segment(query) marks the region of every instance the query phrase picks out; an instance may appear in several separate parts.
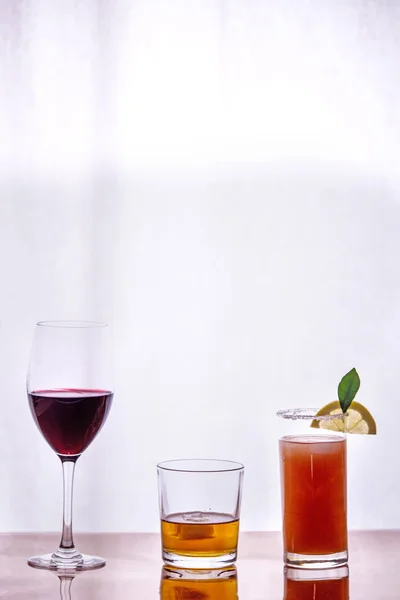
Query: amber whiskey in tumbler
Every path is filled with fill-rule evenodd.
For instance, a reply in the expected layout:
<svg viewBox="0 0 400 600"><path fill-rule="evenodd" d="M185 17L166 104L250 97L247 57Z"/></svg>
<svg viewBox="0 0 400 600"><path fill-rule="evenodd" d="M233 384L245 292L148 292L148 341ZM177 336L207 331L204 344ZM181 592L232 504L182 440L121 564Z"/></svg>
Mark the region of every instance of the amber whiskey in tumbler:
<svg viewBox="0 0 400 600"><path fill-rule="evenodd" d="M171 553L202 557L222 556L236 552L239 529L239 520L227 514L207 512L202 513L196 512L172 514L161 521L162 544L164 550Z"/></svg>

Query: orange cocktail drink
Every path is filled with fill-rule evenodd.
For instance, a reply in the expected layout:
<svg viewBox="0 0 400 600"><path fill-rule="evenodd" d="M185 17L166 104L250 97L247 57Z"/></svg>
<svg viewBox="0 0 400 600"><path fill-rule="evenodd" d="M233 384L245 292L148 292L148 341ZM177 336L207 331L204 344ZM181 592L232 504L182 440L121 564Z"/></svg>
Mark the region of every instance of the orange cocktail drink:
<svg viewBox="0 0 400 600"><path fill-rule="evenodd" d="M346 439L344 434L317 430L318 433L298 433L283 436L279 441L281 470L284 558L286 564L302 567L328 567L347 563L347 508Z"/></svg>

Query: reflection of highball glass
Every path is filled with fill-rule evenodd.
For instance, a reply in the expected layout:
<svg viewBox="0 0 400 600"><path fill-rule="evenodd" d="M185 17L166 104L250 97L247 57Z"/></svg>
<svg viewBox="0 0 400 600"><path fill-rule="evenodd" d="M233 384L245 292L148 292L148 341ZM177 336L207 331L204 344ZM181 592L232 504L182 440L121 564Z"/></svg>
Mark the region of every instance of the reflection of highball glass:
<svg viewBox="0 0 400 600"><path fill-rule="evenodd" d="M166 564L188 569L213 569L231 565L236 561L238 540L242 482L244 468L241 464L230 461L208 460L174 460L158 464L159 499L161 523L162 557Z"/></svg>
<svg viewBox="0 0 400 600"><path fill-rule="evenodd" d="M163 567L161 577L160 594L161 600L237 600L238 596L237 581L237 573L235 567L230 567L220 570L185 570L168 567Z"/></svg>
<svg viewBox="0 0 400 600"><path fill-rule="evenodd" d="M292 409L279 411L278 416L285 419L286 433L279 441L280 453L283 524L284 558L285 564L298 567L327 568L346 564L348 559L347 536L347 508L346 437L344 433L340 432L330 416L318 418L325 420L324 427L333 428L329 430L310 427L315 417L317 411L313 409Z"/></svg>
<svg viewBox="0 0 400 600"><path fill-rule="evenodd" d="M286 569L284 575L284 596L283 600L349 600L349 571L347 566L343 566L335 569L317 570L302 570L290 568Z"/></svg>

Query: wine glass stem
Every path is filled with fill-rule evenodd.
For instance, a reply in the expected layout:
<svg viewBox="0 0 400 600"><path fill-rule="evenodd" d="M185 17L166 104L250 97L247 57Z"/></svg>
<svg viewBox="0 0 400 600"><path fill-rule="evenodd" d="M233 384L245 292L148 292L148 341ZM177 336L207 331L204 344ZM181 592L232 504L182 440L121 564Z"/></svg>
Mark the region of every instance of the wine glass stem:
<svg viewBox="0 0 400 600"><path fill-rule="evenodd" d="M75 549L73 540L72 525L72 514L73 492L75 465L77 458L68 458L68 459L61 457L63 473L63 521L62 536L59 549L64 550L72 551Z"/></svg>

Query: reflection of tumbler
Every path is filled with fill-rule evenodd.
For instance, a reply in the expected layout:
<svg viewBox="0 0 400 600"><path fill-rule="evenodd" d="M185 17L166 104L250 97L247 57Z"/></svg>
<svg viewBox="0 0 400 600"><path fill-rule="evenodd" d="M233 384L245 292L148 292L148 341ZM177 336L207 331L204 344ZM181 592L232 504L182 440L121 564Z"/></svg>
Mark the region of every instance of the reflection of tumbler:
<svg viewBox="0 0 400 600"><path fill-rule="evenodd" d="M319 570L305 570L289 568L285 569L284 576L284 600L349 600L349 570L347 566L343 566L335 569Z"/></svg>
<svg viewBox="0 0 400 600"><path fill-rule="evenodd" d="M224 569L210 570L186 570L169 567L164 566L161 573L160 596L161 600L238 600L237 579L237 572L235 567L229 567Z"/></svg>

